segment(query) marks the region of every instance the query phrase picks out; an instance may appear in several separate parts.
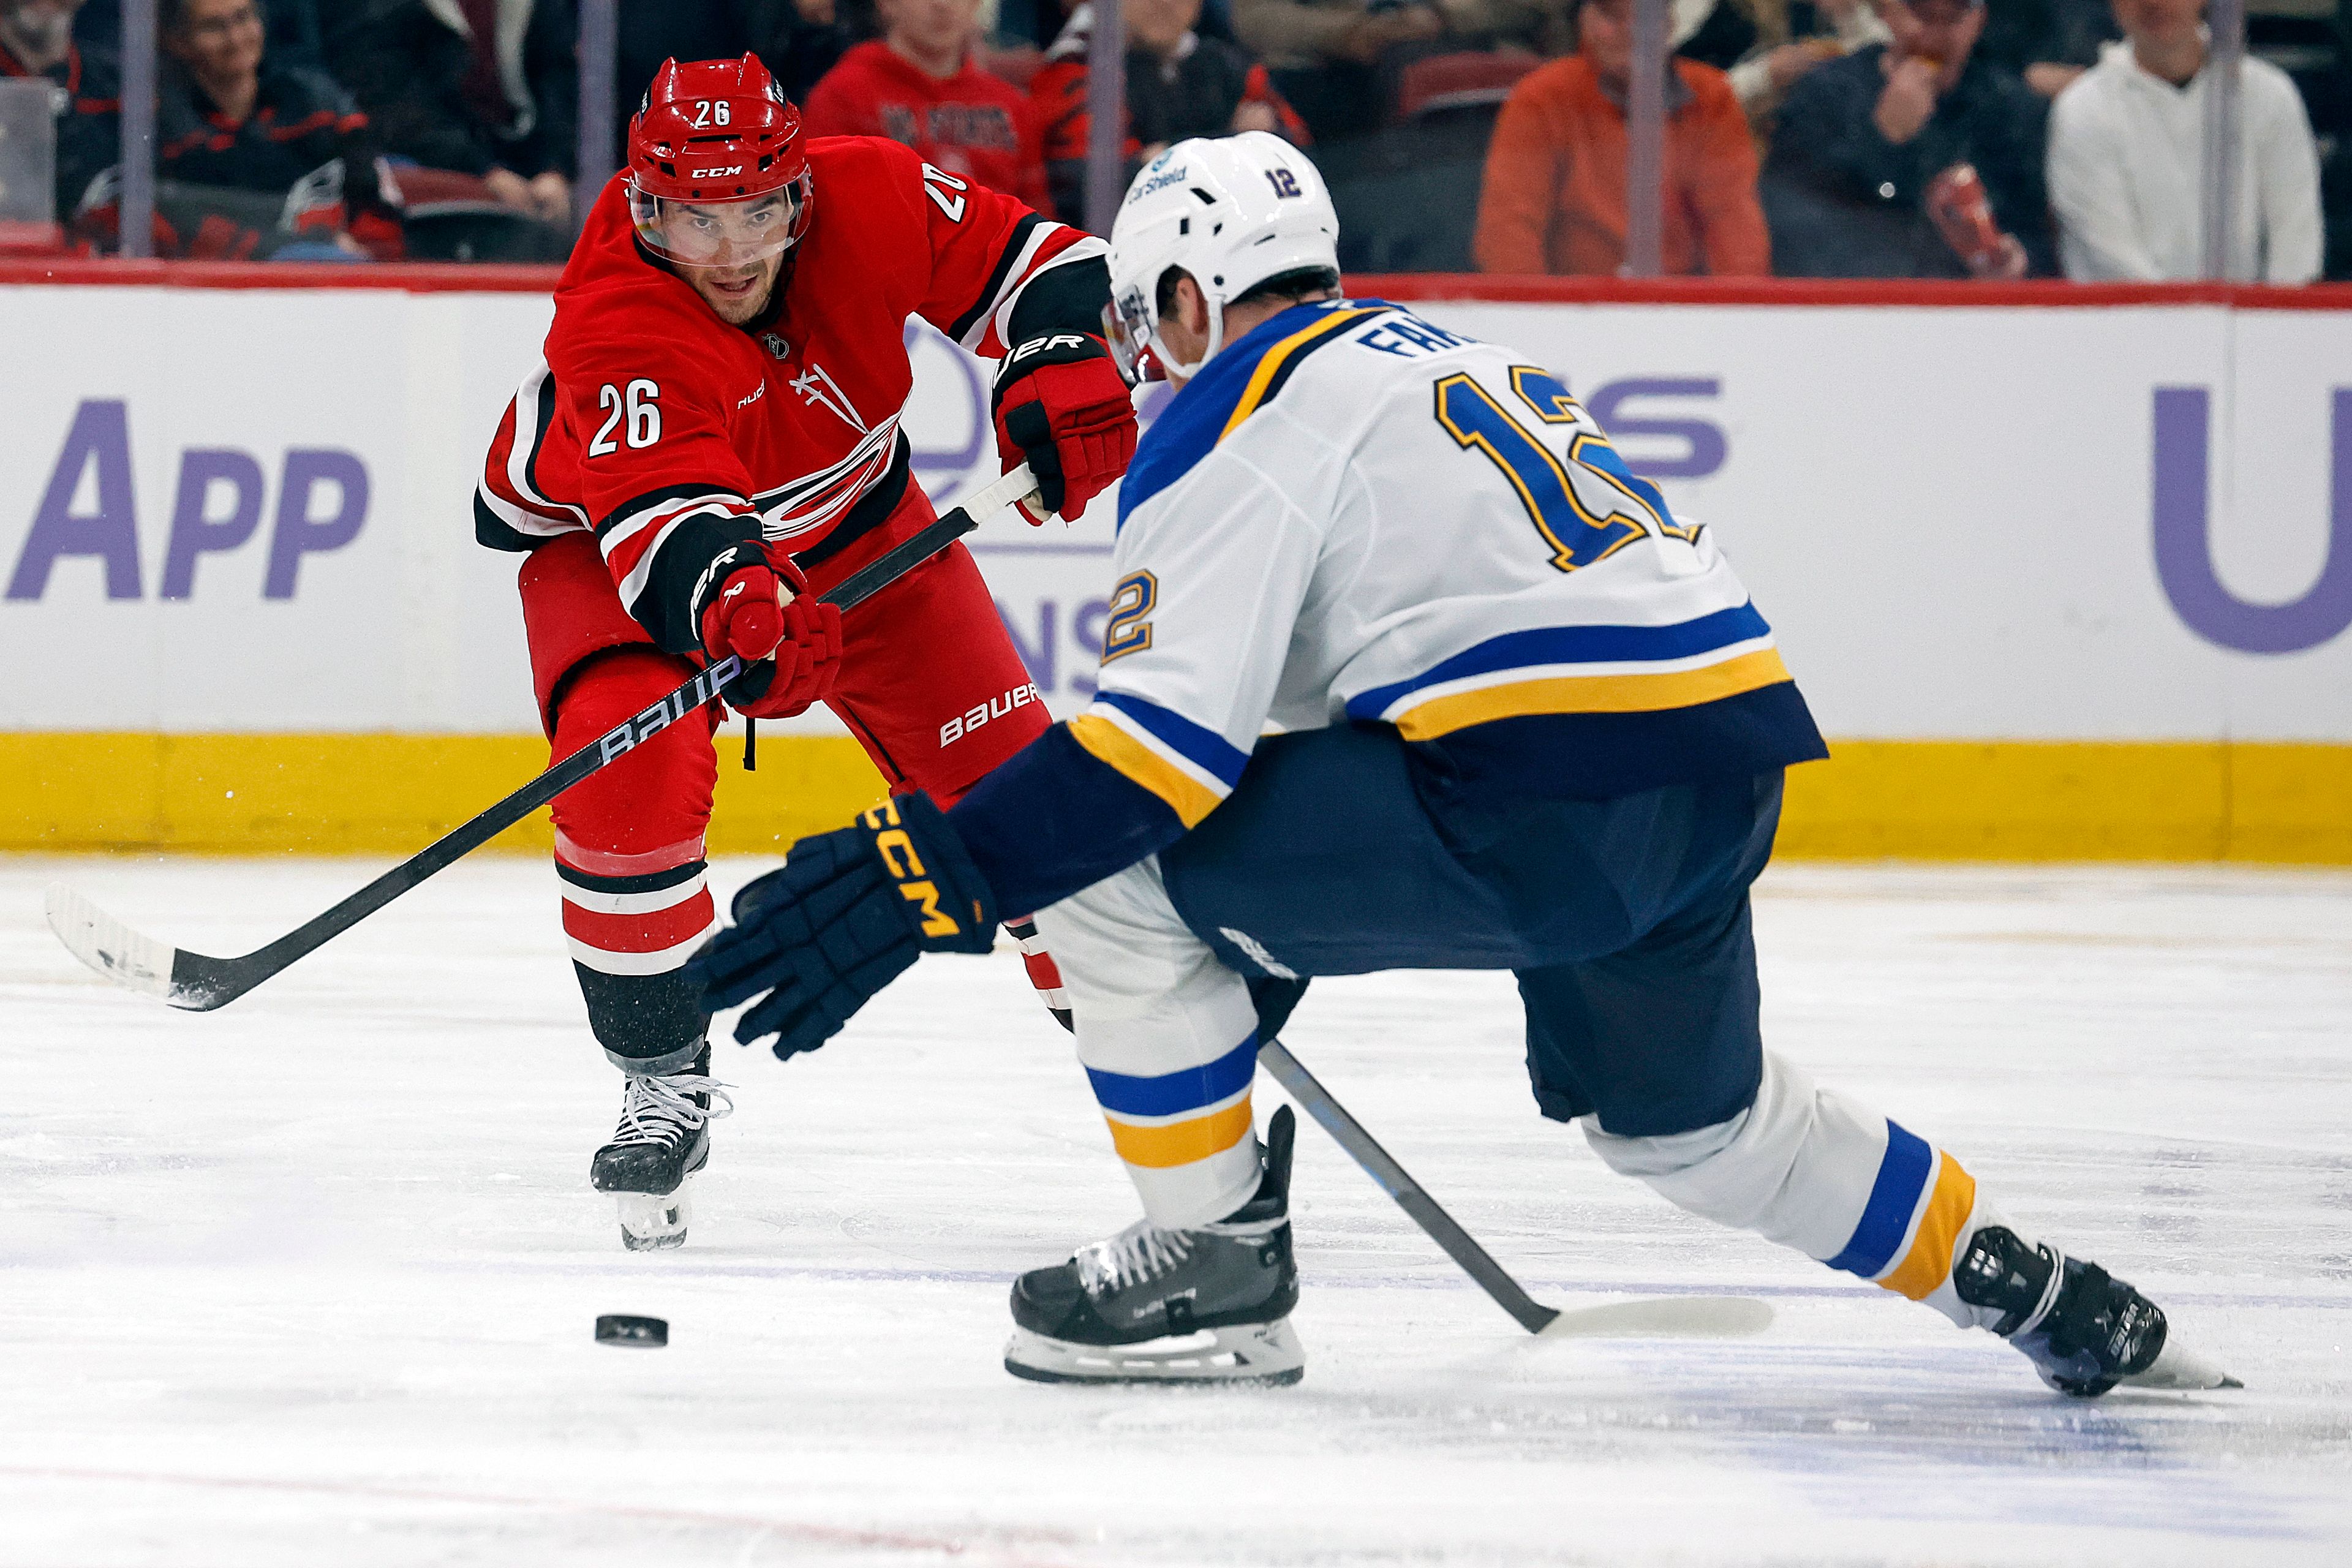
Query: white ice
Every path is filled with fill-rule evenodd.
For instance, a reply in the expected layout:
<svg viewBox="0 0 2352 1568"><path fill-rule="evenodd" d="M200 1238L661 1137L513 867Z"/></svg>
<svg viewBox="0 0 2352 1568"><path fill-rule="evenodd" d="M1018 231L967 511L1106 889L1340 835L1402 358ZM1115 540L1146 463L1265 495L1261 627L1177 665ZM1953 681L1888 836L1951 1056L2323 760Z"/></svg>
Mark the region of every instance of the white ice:
<svg viewBox="0 0 2352 1568"><path fill-rule="evenodd" d="M1016 1383L999 1368L1008 1279L1129 1221L1133 1203L1066 1042L1031 997L1015 958L926 960L819 1055L786 1065L724 1045L718 1070L739 1085L682 1252L628 1256L585 1170L617 1107L616 1079L588 1039L543 864L488 859L462 865L223 1013L184 1016L81 972L40 924L42 885L65 878L138 928L215 953L256 947L373 874L360 861L0 860L0 1563L12 1564L807 1563L2329 1563L2352 1560L2352 876L2284 871L1776 868L1759 904L1769 1039L1957 1152L2013 1213L2151 1290L2196 1345L2245 1379L2243 1393L2057 1398L2003 1345L1758 1241L1687 1218L1601 1168L1575 1133L1535 1116L1507 976L1409 973L1316 984L1286 1038L1423 1182L1542 1299L1574 1306L1640 1292L1723 1290L1769 1298L1779 1321L1752 1342L1529 1342L1310 1126L1302 1128L1297 1206L1307 1380L1266 1393L1072 1390ZM669 1318L667 1351L599 1347L591 1321L614 1310Z"/></svg>

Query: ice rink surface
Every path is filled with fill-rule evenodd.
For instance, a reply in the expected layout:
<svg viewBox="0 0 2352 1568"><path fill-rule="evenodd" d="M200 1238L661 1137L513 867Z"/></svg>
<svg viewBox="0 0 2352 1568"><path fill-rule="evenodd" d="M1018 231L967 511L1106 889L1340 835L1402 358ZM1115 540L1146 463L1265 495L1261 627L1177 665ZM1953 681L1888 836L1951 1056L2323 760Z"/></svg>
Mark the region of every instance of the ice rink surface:
<svg viewBox="0 0 2352 1568"><path fill-rule="evenodd" d="M460 866L224 1013L179 1015L81 972L41 924L41 888L63 878L163 940L225 953L254 948L365 880L373 862L0 858L0 1563L10 1564L851 1564L1822 1563L2345 1564L2352 1542L2352 876L2227 870L1775 868L1759 899L1769 1040L1956 1152L2014 1215L2147 1288L2246 1391L2061 1400L2006 1346L1760 1242L1682 1216L1532 1110L1507 976L1412 973L1317 984L1285 1038L1536 1295L1563 1306L1697 1289L1765 1297L1779 1321L1749 1342L1529 1342L1309 1125L1297 1180L1307 1381L1265 1393L1076 1390L1017 1383L1000 1369L1009 1279L1129 1222L1134 1205L1068 1045L1031 996L1015 957L927 959L822 1053L787 1065L724 1045L718 1071L739 1086L682 1252L628 1256L584 1173L617 1109L617 1079L589 1040L544 864L493 859ZM593 1344L593 1317L615 1310L668 1317L668 1350Z"/></svg>

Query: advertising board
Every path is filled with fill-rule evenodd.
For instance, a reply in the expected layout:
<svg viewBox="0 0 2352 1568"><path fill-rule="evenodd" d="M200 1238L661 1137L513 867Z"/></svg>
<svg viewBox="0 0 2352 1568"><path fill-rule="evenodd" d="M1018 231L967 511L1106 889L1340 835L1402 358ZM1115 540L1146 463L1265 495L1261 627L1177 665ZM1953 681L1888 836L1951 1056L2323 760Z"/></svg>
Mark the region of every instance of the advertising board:
<svg viewBox="0 0 2352 1568"><path fill-rule="evenodd" d="M1842 757L1791 786L1790 845L1843 853L2080 853L2352 858L2352 310L2242 309L2218 300L2110 305L1541 302L1445 299L1413 306L1446 327L1511 345L1568 383L1677 510L1717 531ZM384 847L464 815L541 765L512 583L515 562L472 542L470 487L498 409L536 358L551 309L543 294L402 289L0 286L15 370L0 381L0 655L16 676L0 692L0 733L18 763L0 817L6 843ZM972 542L1007 624L1057 715L1087 700L1110 579L1111 500L1068 527L992 519ZM942 505L996 475L983 366L918 324L909 430L918 478ZM877 787L837 725L820 714L762 743L763 783L730 780L745 833L760 843ZM383 757L424 759L414 805L377 792ZM210 784L247 776L246 808L215 805Z"/></svg>

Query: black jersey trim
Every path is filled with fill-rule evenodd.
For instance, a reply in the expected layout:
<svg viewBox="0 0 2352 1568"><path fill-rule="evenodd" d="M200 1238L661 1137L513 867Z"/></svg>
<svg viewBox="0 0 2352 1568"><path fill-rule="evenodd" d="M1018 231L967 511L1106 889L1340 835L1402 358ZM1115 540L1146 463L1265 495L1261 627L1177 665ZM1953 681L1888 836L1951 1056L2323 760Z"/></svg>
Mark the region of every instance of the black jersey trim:
<svg viewBox="0 0 2352 1568"><path fill-rule="evenodd" d="M528 552L547 541L548 536L533 536L517 530L497 515L485 501L478 489L473 499L476 539L479 544L499 551L513 552Z"/></svg>
<svg viewBox="0 0 2352 1568"><path fill-rule="evenodd" d="M541 378L535 411L535 432L531 448L525 460L524 478L532 499L544 499L547 493L537 478L537 460L542 450L557 407L557 393L554 375L551 367Z"/></svg>
<svg viewBox="0 0 2352 1568"><path fill-rule="evenodd" d="M591 891L615 895L656 892L677 887L704 874L708 861L699 858L658 871L633 876L605 876L588 873L566 865L559 858L555 866L561 880Z"/></svg>
<svg viewBox="0 0 2352 1568"><path fill-rule="evenodd" d="M1018 258L1024 253L1037 226L1048 220L1032 212L1017 222L1009 237L976 303L950 324L947 335L959 343L996 305Z"/></svg>
<svg viewBox="0 0 2352 1568"><path fill-rule="evenodd" d="M1104 313L1109 302L1109 276L1107 258L1087 257L1052 264L1031 279L1015 302L1004 337L1008 344L1018 345L1055 332L1075 332L1100 339L1106 329Z"/></svg>

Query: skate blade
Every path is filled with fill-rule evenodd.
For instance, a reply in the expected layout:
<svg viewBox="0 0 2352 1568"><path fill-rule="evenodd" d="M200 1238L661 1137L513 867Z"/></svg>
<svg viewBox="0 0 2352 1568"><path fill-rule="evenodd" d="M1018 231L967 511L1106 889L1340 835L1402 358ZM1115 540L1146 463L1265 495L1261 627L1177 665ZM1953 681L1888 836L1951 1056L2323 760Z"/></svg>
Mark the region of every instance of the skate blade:
<svg viewBox="0 0 2352 1568"><path fill-rule="evenodd" d="M1538 1333L1541 1338L1617 1337L1717 1338L1748 1337L1764 1331L1775 1319L1771 1307L1759 1300L1731 1297L1688 1297L1651 1299L1605 1304L1561 1312Z"/></svg>
<svg viewBox="0 0 2352 1568"><path fill-rule="evenodd" d="M1285 1318L1269 1323L1222 1327L1129 1345L1097 1346L1062 1341L1017 1328L1003 1355L1006 1371L1018 1377L1036 1382L1156 1384L1217 1384L1228 1386L1284 1386L1299 1382L1305 1370L1303 1350Z"/></svg>
<svg viewBox="0 0 2352 1568"><path fill-rule="evenodd" d="M691 1218L690 1181L667 1194L620 1193L613 1194L617 1201L621 1236L626 1250L636 1251L675 1248L684 1245Z"/></svg>
<svg viewBox="0 0 2352 1568"><path fill-rule="evenodd" d="M2154 1363L2143 1373L2120 1378L2118 1386L2147 1389L2191 1391L2242 1389L2245 1384L2216 1365L2179 1347L2168 1337Z"/></svg>

